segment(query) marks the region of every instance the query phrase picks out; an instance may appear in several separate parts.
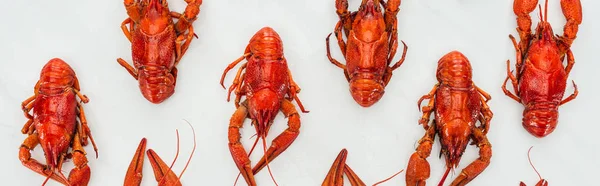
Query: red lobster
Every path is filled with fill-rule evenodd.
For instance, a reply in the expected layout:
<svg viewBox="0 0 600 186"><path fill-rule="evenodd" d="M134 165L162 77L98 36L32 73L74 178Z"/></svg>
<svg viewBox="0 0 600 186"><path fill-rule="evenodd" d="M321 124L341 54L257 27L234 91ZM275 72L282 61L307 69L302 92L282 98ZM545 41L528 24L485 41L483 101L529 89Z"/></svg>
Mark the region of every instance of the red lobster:
<svg viewBox="0 0 600 186"><path fill-rule="evenodd" d="M139 83L139 87L144 97L151 102L157 104L162 102L173 94L176 82L177 72L177 65L188 48L194 35L194 32L192 24L196 19L202 0L186 0L188 5L184 13L170 12L166 0L123 0L129 17L122 22L121 27L125 35L132 44L132 56L135 68L131 67L126 61L121 58L117 59L118 63L126 69ZM177 23L173 23L172 17L179 19ZM126 27L129 23L129 29Z"/></svg>
<svg viewBox="0 0 600 186"><path fill-rule="evenodd" d="M397 35L397 20L396 16L399 11L401 0L388 0L387 3L382 0L362 0L361 6L357 12L348 12L348 0L336 0L336 5L337 13L340 19L336 25L335 32L339 46L346 61L346 65L343 64L331 57L329 43L330 34L326 37L327 52L327 56L331 62L338 67L343 69L346 77L350 84L350 92L354 100L360 105L367 108L380 100L384 93L384 89L392 77L392 71L401 66L404 61L407 50L406 44L402 41L404 45L404 51L400 60L390 67L391 62L395 55L398 46ZM343 41L342 28L347 38L347 43ZM379 4L386 8L384 13Z"/></svg>
<svg viewBox="0 0 600 186"><path fill-rule="evenodd" d="M322 185L323 186L343 186L343 175L346 174L350 182L350 185L355 186L367 186L346 163L347 153L348 153L346 149L342 149L335 160ZM399 174L404 171L402 170L388 178L382 181L377 182L373 186L386 182Z"/></svg>
<svg viewBox="0 0 600 186"><path fill-rule="evenodd" d="M513 36L509 35L516 50L516 74L513 75L510 69L510 61L507 61L507 77L504 82L502 88L505 94L525 106L522 125L529 133L539 138L547 136L556 129L558 117L558 107L576 98L578 93L577 87L573 81L575 90L573 94L563 100L567 82L567 78L574 64L574 58L570 47L576 36L578 26L582 21L581 4L579 0L561 0L562 11L567 20L563 36L555 36L551 26L547 20L547 9L548 1L546 0L545 13L543 17L540 4L540 22L537 26L535 35L531 33L531 19L529 15L535 8L538 0L515 0L513 10L517 17L517 30L520 36L520 40L518 44ZM511 93L506 87L506 83L510 78L515 94ZM563 63L566 54L567 64L564 68Z"/></svg>
<svg viewBox="0 0 600 186"><path fill-rule="evenodd" d="M86 103L90 100L86 96L81 94L78 80L75 73L69 65L59 58L53 58L43 68L41 72L40 79L35 86L34 95L23 101L22 106L25 115L28 119L21 132L28 135L20 147L19 158L24 166L38 173L47 177L43 184L50 178L63 184L77 186L86 186L89 181L91 172L87 162L86 153L82 146L88 145L88 136L98 157L97 149L86 120L82 104L77 101L78 96L82 103ZM46 166L31 157L31 152L38 144L42 147L46 160ZM70 172L68 179L62 173L62 164L65 160L73 158L74 167ZM33 109L33 116L28 113ZM69 147L73 148L69 153Z"/></svg>
<svg viewBox="0 0 600 186"><path fill-rule="evenodd" d="M289 147L299 134L300 118L291 100L296 100L302 112L307 113L297 96L300 91L299 86L294 82L283 53L283 43L278 34L271 27L264 27L255 34L251 39L245 50L245 54L227 66L222 76L220 83L224 87L223 82L227 72L233 68L244 59L248 61L240 67L232 84L229 88L227 101L229 101L231 92L235 90L235 105L237 109L230 120L229 131L229 148L232 156L237 166L247 183L252 186L256 185L254 175ZM240 130L246 117L251 119L257 133L257 138L252 148L251 153L260 138L263 142L264 155L254 168L251 167L249 158L240 141ZM280 110L288 120L288 128L273 140L267 152L265 139L275 116ZM240 105L241 96L247 97ZM246 69L244 74L241 72Z"/></svg>
<svg viewBox="0 0 600 186"><path fill-rule="evenodd" d="M180 178L183 174L187 168L195 151L196 147L196 140L195 133L193 127L192 128L194 135L193 149L184 168L178 177L171 169L177 159L179 152L179 134L177 130L177 152L171 166L167 166L167 164L158 156L154 150L150 149L147 152L150 162L154 172L155 178L158 183L158 186L181 186ZM142 139L128 168L124 182L124 186L140 186L142 179L142 174L144 159L144 152L146 148L146 138L142 138Z"/></svg>
<svg viewBox="0 0 600 186"><path fill-rule="evenodd" d="M472 82L472 68L468 59L461 53L457 51L452 51L441 58L438 62L437 75L438 83L433 88L430 93L421 97L418 102L419 108L423 100L429 99L428 105L423 107L423 115L419 122L427 132L419 141L419 145L411 157L407 168L406 181L407 186L420 185L425 185L425 181L430 175L430 167L426 159L430 155L436 134L439 135L442 147L439 155L444 154L446 162L446 172L438 185L442 185L450 170L458 166L460 159L470 140L479 148L479 158L466 167L451 185L465 185L480 174L489 165L492 154L491 145L486 137L493 114L486 102L492 98ZM431 112L435 112L435 117L431 125L429 125ZM475 125L477 121L481 122L479 126Z"/></svg>
<svg viewBox="0 0 600 186"><path fill-rule="evenodd" d="M548 182L544 179L541 176L531 161L530 154L530 152L533 147L533 146L529 148L528 153L528 160L530 164L540 179L536 184L535 186L548 186ZM520 186L526 186L526 184L524 182L520 182Z"/></svg>

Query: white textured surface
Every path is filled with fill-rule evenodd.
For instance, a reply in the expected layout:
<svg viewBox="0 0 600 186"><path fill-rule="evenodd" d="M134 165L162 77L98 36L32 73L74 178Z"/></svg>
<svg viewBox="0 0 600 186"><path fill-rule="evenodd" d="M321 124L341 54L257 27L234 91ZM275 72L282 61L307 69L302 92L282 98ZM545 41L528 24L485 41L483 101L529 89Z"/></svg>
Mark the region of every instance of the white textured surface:
<svg viewBox="0 0 600 186"><path fill-rule="evenodd" d="M509 59L514 62L515 52L507 34L517 34L515 16L512 11L512 1L484 0L475 1L437 0L403 1L399 15L399 37L409 45L406 63L395 72L382 100L370 108L362 108L353 101L348 91L348 85L341 70L330 64L325 55L325 37L332 31L337 20L333 0L276 1L272 0L205 0L198 19L194 24L198 35L179 65L179 75L175 95L160 105L151 104L142 97L135 81L114 59L121 57L131 62L130 44L118 26L127 17L122 1L5 1L0 7L2 28L0 32L0 138L0 160L3 185L40 185L45 178L23 167L17 157L19 146L26 137L19 132L26 121L19 104L32 94L42 66L52 57L60 57L69 63L77 73L84 94L91 99L85 106L88 121L99 148L100 157L94 160L91 146L86 147L92 170L91 186L120 185L139 140L148 137L148 147L156 150L169 163L175 154L175 129L181 129L181 155L173 170L180 172L191 149L191 131L182 119L188 119L196 129L198 149L182 181L187 185L232 185L238 172L227 147L227 125L235 106L225 101L227 92L217 84L223 69L241 55L250 37L263 26L272 26L282 37L291 72L303 91L299 95L311 113L302 115L301 133L293 145L270 165L280 185L320 185L339 150L346 147L349 151L348 163L365 182L371 184L405 168L418 140L425 132L417 123L421 115L416 106L417 99L428 92L435 83L434 75L438 58L452 50L461 50L470 60L474 69L474 82L494 97L489 103L495 115L488 136L493 146L493 155L490 166L470 185L517 185L522 180L533 186L538 178L527 162L526 150L533 145L532 158L540 173L553 185L588 185L594 183L600 164L600 142L597 138L598 122L594 115L600 102L598 80L599 11L600 1L582 0L584 19L572 48L576 63L569 79L575 80L581 92L576 100L561 107L559 125L554 133L543 139L535 139L521 127L522 106L503 95L500 86L506 75L504 62ZM429 161L431 165L430 185L437 184L444 170L444 160L437 157L440 147L437 139ZM562 34L563 18L558 0L551 0L549 19L557 33ZM469 146L460 164L460 170L476 158L477 148ZM279 115L271 131L269 141L285 128L285 120ZM242 137L247 148L251 145L253 130L247 121ZM146 160L143 185L155 185L149 164ZM273 185L265 168L256 177L259 185ZM185 5L183 0L169 0L172 10L182 11ZM404 174L383 185L405 185ZM334 38L332 48L334 58L343 59ZM356 10L360 0L350 0L350 10ZM33 155L41 160L43 153L38 147ZM251 158L255 163L263 153L258 151ZM233 71L226 80L226 85L232 84ZM450 181L460 173L457 169L450 177ZM538 9L531 15L536 23ZM569 81L567 94L573 92ZM58 185L52 181L47 185Z"/></svg>

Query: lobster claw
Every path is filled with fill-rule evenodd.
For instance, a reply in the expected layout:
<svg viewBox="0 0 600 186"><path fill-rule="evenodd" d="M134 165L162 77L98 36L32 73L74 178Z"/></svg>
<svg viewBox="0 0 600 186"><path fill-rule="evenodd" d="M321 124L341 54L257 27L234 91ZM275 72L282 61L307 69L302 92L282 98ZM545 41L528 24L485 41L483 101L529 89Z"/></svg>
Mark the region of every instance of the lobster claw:
<svg viewBox="0 0 600 186"><path fill-rule="evenodd" d="M141 183L143 175L142 174L144 158L144 153L146 146L146 138L142 138L142 139L129 166L128 170L125 177L124 186L139 186Z"/></svg>
<svg viewBox="0 0 600 186"><path fill-rule="evenodd" d="M152 166L156 181L157 181L159 186L181 186L180 180L177 176L165 162L158 156L154 150L150 149L147 152L148 157Z"/></svg>

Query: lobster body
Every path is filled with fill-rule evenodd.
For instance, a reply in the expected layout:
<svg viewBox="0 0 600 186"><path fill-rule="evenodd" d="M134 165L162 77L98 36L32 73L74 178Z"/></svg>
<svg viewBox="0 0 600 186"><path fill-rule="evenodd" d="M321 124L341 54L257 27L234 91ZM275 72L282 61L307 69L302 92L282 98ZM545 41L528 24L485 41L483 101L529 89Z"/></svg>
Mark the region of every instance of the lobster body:
<svg viewBox="0 0 600 186"><path fill-rule="evenodd" d="M545 16L541 15L541 5L540 8L540 22L537 26L535 33L531 33L531 21L528 14L532 12L537 4L537 0L533 1L515 0L513 9L517 16L518 30L521 39L518 44L512 34L510 37L517 51L516 74L513 75L510 69L510 61L507 62L507 71L508 75L502 87L505 94L524 105L523 118L522 125L529 133L537 137L544 137L553 132L556 128L559 114L557 107L576 98L578 92L575 84L575 93L562 101L565 92L568 76L574 64L574 59L570 47L574 39L579 25L582 20L580 0L561 0L561 6L564 14L567 19L567 23L565 27L563 36L555 36L551 26L547 20L547 9L548 1L546 1ZM516 94L512 93L506 89L506 84L510 78L512 82L513 88ZM566 55L567 59L567 67L562 64Z"/></svg>
<svg viewBox="0 0 600 186"><path fill-rule="evenodd" d="M283 53L283 43L278 34L271 27L264 27L253 36L245 50L245 54L229 65L223 73L221 80L221 86L227 73L245 58L248 62L241 66L237 73L233 83L229 89L229 95L235 90L236 97L235 104L237 108L230 121L229 130L229 148L232 156L237 166L248 185L256 185L254 175L280 154L287 149L299 134L300 122L299 115L291 101L296 100L301 110L306 113L296 94L300 92L298 85L293 81ZM265 154L252 169L248 155L240 142L241 135L239 131L243 124L245 118L250 118L257 132L256 144L262 138ZM274 118L280 110L288 120L288 128L273 140L271 147L267 151L265 139ZM240 105L241 96L247 97ZM245 74L241 73L245 68Z"/></svg>
<svg viewBox="0 0 600 186"><path fill-rule="evenodd" d="M90 171L85 156L85 152L82 147L87 145L87 137L92 135L91 134L84 116L82 107L75 97L79 96L82 102L88 102L87 98L79 93L79 85L75 73L69 65L60 59L54 58L47 63L43 68L41 72L40 79L35 87L35 94L23 102L23 108L25 115L29 120L22 129L22 132L29 135L22 145L19 153L19 157L23 165L43 175L65 184L78 185L86 185L90 178ZM67 158L68 153L71 153L76 167L72 170L68 179L64 177L60 171L61 165ZM40 144L44 152L46 160L46 166L31 158L30 152L37 144ZM29 110L33 110L33 116L29 115ZM69 147L73 147L73 152L69 152ZM94 149L97 149L94 143Z"/></svg>
<svg viewBox="0 0 600 186"><path fill-rule="evenodd" d="M326 40L328 56L329 60L335 65L343 69L350 86L350 91L353 98L358 104L364 107L368 107L379 101L384 94L384 90L392 76L392 71L399 67L403 63L407 48L406 45L401 59L391 67L389 66L396 52L397 46L397 21L396 16L399 10L400 0L391 0L386 3L382 0L381 1L371 0L363 0L358 12L348 12L348 0L336 0L336 6L338 15L340 19L335 28L335 32L338 42L346 61L346 65L342 64L331 57L329 46L329 35ZM347 43L343 42L342 29L347 37ZM380 2L386 10L381 10Z"/></svg>
<svg viewBox="0 0 600 186"><path fill-rule="evenodd" d="M134 67L129 66L127 62L120 58L118 60L119 64L126 68L133 77L138 80L140 89L144 97L152 103L160 103L170 97L174 92L176 82L177 72L176 66L188 47L194 34L191 23L195 20L202 2L201 0L194 1L188 0L188 6L184 14L180 14L175 12L170 12L166 0L145 0L139 1L129 0L125 0L125 4L129 17L122 24L122 29L125 34L132 44L132 55ZM177 18L180 20L175 23L171 18ZM125 25L130 24L129 30Z"/></svg>
<svg viewBox="0 0 600 186"><path fill-rule="evenodd" d="M446 162L446 173L440 182L441 186L450 170L458 166L463 153L471 140L480 148L480 157L466 167L451 185L465 185L481 173L489 164L491 156L491 145L487 139L486 134L489 129L489 123L493 115L486 102L492 99L489 95L475 85L472 80L472 69L469 61L463 54L457 51L453 51L442 57L438 62L437 77L438 82L430 92L419 99L418 103L419 107L424 99L429 99L428 105L423 107L423 116L419 122L426 130L425 136L419 141L419 145L409 161L406 177L406 184L410 186L417 185L425 185L425 181L429 176L430 167L426 159L431 154L431 150L436 134L440 137L441 147L440 155L444 155ZM429 119L432 112L436 112L432 125L429 125ZM478 120L480 125L475 125Z"/></svg>

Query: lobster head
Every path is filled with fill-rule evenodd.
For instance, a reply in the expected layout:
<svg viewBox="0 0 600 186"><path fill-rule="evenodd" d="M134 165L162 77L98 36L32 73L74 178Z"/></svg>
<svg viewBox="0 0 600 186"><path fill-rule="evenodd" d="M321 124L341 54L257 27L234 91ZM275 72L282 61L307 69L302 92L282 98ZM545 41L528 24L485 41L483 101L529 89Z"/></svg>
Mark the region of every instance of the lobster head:
<svg viewBox="0 0 600 186"><path fill-rule="evenodd" d="M248 106L250 118L254 119L254 124L257 130L258 137L266 137L271 124L273 120L277 114L279 110L281 102L280 96L275 92L269 89L265 88L256 92L248 97Z"/></svg>
<svg viewBox="0 0 600 186"><path fill-rule="evenodd" d="M472 133L471 128L467 125L462 124L466 121L457 118L451 121L447 122L439 129L440 141L442 145L442 152L445 156L446 160L446 166L450 168L458 166L458 164L468 144L470 137Z"/></svg>
<svg viewBox="0 0 600 186"><path fill-rule="evenodd" d="M171 25L172 21L169 8L168 9L168 4L166 0L146 0L143 4L143 8L141 8L141 13L140 22L141 28L145 34L157 34L165 30L167 26Z"/></svg>

